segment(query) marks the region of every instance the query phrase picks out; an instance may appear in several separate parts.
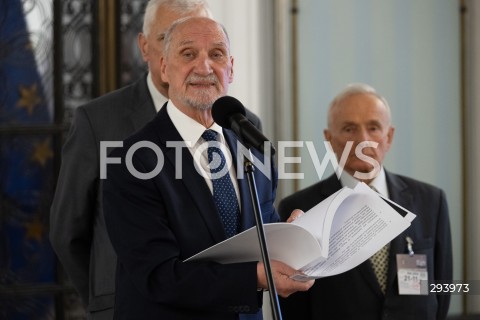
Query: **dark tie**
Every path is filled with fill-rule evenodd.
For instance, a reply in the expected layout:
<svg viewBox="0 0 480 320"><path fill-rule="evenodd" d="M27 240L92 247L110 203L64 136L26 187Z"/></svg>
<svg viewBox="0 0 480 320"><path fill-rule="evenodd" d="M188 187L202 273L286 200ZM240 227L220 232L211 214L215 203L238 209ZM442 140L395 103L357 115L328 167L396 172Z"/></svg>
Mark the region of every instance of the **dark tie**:
<svg viewBox="0 0 480 320"><path fill-rule="evenodd" d="M389 249L389 244L387 244L374 254L370 259L375 274L379 283L381 289L384 295L386 291L387 281L388 263ZM371 189L377 192L378 191L374 186L370 186Z"/></svg>
<svg viewBox="0 0 480 320"><path fill-rule="evenodd" d="M222 220L227 237L231 237L237 233L239 222L239 207L234 187L230 177L228 169L226 165L226 159L224 154L219 147L219 142L217 142L217 132L211 130L207 130L202 134L202 138L209 143L208 150L207 148L209 167L212 175L213 193L213 198Z"/></svg>

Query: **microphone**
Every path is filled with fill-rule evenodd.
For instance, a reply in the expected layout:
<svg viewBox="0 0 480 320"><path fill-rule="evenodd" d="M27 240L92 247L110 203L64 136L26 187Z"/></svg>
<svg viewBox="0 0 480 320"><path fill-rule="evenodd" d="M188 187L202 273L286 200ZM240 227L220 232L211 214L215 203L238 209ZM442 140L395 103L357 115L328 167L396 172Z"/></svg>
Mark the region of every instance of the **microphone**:
<svg viewBox="0 0 480 320"><path fill-rule="evenodd" d="M212 106L212 114L214 121L222 127L230 129L249 147L253 147L263 153L264 153L264 142L269 142L269 141L246 117L246 112L245 108L241 102L235 98L230 96L222 96L215 101ZM271 148L274 152L273 146L270 143Z"/></svg>

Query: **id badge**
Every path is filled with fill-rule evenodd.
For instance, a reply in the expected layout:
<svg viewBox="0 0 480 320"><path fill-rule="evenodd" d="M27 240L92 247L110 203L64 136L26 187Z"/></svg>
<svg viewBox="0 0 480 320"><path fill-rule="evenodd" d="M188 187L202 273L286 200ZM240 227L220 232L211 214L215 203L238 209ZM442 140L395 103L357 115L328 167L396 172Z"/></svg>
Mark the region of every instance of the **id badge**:
<svg viewBox="0 0 480 320"><path fill-rule="evenodd" d="M397 260L397 270L399 293L401 295L428 295L428 282L427 259L425 254L397 254L396 258Z"/></svg>

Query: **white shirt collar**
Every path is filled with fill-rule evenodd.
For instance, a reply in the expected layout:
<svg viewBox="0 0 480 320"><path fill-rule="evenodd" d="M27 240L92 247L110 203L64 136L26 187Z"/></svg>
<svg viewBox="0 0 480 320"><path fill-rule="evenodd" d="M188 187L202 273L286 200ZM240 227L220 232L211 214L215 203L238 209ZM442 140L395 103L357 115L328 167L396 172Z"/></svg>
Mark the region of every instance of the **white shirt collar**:
<svg viewBox="0 0 480 320"><path fill-rule="evenodd" d="M386 176L383 166L382 166L378 175L374 178L370 184L370 186L373 186L376 190L379 193L383 196L387 198L389 198L389 194L387 185ZM351 188L354 188L359 181L356 179L351 175L345 171L343 171L341 176L340 179L342 186L347 186Z"/></svg>
<svg viewBox="0 0 480 320"><path fill-rule="evenodd" d="M205 152L204 151L203 156L198 159L194 155L198 149L205 141L201 137L204 131L208 129L214 130L218 133L217 138L219 142L225 145L226 154L230 177L232 182L238 199L240 199L239 189L236 177L235 167L232 163L233 159L229 148L224 137L222 127L215 123L209 128L205 128L205 127L182 112L175 106L171 100L169 100L166 107L166 111L177 130L194 158L194 161L200 161L196 163L203 168L208 177L210 171L208 167L208 160ZM204 176L206 182L212 193L213 191L213 185L211 179ZM241 206L240 201L239 204Z"/></svg>
<svg viewBox="0 0 480 320"><path fill-rule="evenodd" d="M219 135L219 142L226 143L223 134L222 127L215 123L209 128L206 128L202 125L182 112L175 106L171 100L169 100L167 106L167 112L173 123L176 128L180 134L182 138L187 144L187 146L192 147L198 142L202 135L205 130L210 129L216 131Z"/></svg>
<svg viewBox="0 0 480 320"><path fill-rule="evenodd" d="M148 72L147 79L147 86L152 97L155 108L157 112L162 108L162 107L168 100L166 97L161 94L155 86L153 82L151 72Z"/></svg>

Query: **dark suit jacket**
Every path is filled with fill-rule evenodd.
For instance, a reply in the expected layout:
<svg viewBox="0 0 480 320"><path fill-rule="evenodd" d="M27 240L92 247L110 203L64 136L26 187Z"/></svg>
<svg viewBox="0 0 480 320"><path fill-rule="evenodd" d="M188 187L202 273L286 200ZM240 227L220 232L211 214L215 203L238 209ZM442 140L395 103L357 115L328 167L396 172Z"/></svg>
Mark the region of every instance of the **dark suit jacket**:
<svg viewBox="0 0 480 320"><path fill-rule="evenodd" d="M390 199L416 214L411 226L391 242L389 262L387 293L383 295L374 274L369 260L357 267L340 275L317 279L313 287L306 293L296 293L285 299L281 299L281 308L284 320L295 319L348 320L405 319L413 320L446 319L450 296L429 294L428 296L398 295L398 283L396 265L396 253L407 253L405 236L410 236L414 242L413 248L416 254L426 254L429 283L434 280L452 280L452 248L447 204L444 192L436 187L402 176L386 172L386 176ZM333 175L326 179L294 194L282 200L279 205L279 210L282 220L286 220L293 209L298 208L306 211L341 188L341 182Z"/></svg>
<svg viewBox="0 0 480 320"><path fill-rule="evenodd" d="M235 319L238 313L258 313L262 296L257 290L256 262L223 265L211 262L181 262L187 258L225 239L226 235L210 191L204 179L195 169L192 156L187 147L181 149L181 155L177 156L175 148L165 146L168 141L183 141L169 117L165 106L153 121L125 141L123 148L115 149L110 156L122 158L122 165L109 165L107 178L104 182L104 210L106 225L113 245L118 256L115 319ZM159 147L164 159L160 173L151 179L144 180L134 177L125 163L125 157L130 147L140 141L150 141ZM273 206L276 187L276 173L269 179L256 169L255 176L264 222L276 222L279 218ZM243 230L256 225L246 179L238 179L241 205L241 226ZM140 148L133 154L132 163L136 170L150 173L158 164L157 154L149 148ZM236 157L236 138L231 130L223 130L235 161ZM175 173L180 169L182 177L176 178ZM255 153L257 158L262 159L262 155Z"/></svg>
<svg viewBox="0 0 480 320"><path fill-rule="evenodd" d="M76 109L74 119L62 151L62 162L50 216L50 239L59 259L71 280L79 292L89 311L93 313L113 307L114 301L114 281L116 257L105 229L102 211L102 196L99 176L100 152L100 141L121 141L153 119L156 113L155 108L147 87L146 77L133 84L96 99L87 104Z"/></svg>
<svg viewBox="0 0 480 320"><path fill-rule="evenodd" d="M99 169L100 159L100 141L122 141L155 117L156 111L147 86L146 75L133 84L96 99L87 104L76 109L74 119L62 151L62 162L50 216L50 239L53 247L66 272L92 314L112 308L114 304L116 256L108 238L105 228L102 210L102 192ZM254 125L261 129L260 119L247 110L247 116Z"/></svg>

